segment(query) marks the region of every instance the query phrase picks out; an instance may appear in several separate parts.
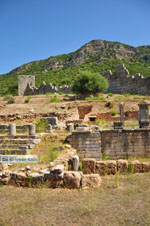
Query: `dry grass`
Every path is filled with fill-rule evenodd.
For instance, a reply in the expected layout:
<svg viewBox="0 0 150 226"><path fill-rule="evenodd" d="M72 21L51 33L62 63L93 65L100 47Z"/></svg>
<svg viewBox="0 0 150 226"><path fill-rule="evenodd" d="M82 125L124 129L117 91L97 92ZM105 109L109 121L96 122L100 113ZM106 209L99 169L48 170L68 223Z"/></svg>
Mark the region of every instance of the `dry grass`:
<svg viewBox="0 0 150 226"><path fill-rule="evenodd" d="M114 176L102 177L102 185L100 188L87 190L76 190L58 189L54 190L46 188L40 189L31 189L8 187L9 186L0 188L0 201L1 205L0 212L0 226L10 225L14 226L27 225L43 225L77 226L84 225L88 226L95 225L109 226L130 225L150 225L150 174L137 174L133 175L119 176L119 187L116 189L116 177Z"/></svg>

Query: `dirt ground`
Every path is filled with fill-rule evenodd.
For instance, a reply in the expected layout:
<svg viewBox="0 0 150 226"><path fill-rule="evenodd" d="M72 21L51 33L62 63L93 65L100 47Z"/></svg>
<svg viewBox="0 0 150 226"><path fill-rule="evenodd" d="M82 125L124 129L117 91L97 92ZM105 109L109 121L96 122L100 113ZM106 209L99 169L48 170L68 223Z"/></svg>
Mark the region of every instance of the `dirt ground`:
<svg viewBox="0 0 150 226"><path fill-rule="evenodd" d="M69 101L69 100L72 96L68 97L64 97L61 95L57 95L57 98L61 100L61 102L57 102L51 103L50 100L54 95L39 95L28 97L22 97L18 96L14 97L15 99L15 103L13 104L7 104L7 101L4 100L4 97L0 97L0 115L10 114L17 113L28 113L32 108L36 112L41 112L46 113L44 112L61 111L72 112L76 110L78 106L83 105L93 105L93 107L92 111L95 112L105 112L109 111L109 108L105 106L107 104L106 103L110 102L112 106L113 109L118 111L119 109L118 105L121 101L124 102L125 111L134 111L138 110L138 105L141 101L145 101L150 102L150 97L148 96L142 96L132 95L128 97L126 97L123 95L118 95L114 94L113 96L109 96L106 94L99 94L99 98L100 97L104 98L101 100L93 100L89 101L81 100ZM26 98L30 98L30 99L29 103L25 103ZM66 109L69 105L70 109ZM64 108L61 107L65 105L66 107Z"/></svg>
<svg viewBox="0 0 150 226"><path fill-rule="evenodd" d="M131 226L135 225L146 226L150 225L150 173L145 174L140 174L120 176L119 179L119 187L116 189L116 176L112 176L102 177L102 183L101 187L95 189L83 190L52 189L46 188L38 188L34 189L28 188L17 188L8 186L0 188L0 202L1 206L0 211L0 226L34 226L38 225L59 226L78 226L82 225L91 226L118 226L122 225Z"/></svg>
<svg viewBox="0 0 150 226"><path fill-rule="evenodd" d="M149 102L150 98L149 96L143 96L131 95L127 96L123 95L114 95L110 96L106 94L98 94L100 100L90 100L88 101L83 99L81 100L70 100L76 98L72 95L67 96L63 95L39 95L27 97L22 97L18 96L14 97L16 101L12 104L8 104L4 97L0 97L0 120L1 124L6 123L10 121L16 121L10 120L7 116L15 114L25 114L40 113L49 113L64 114L64 120L66 121L79 120L78 107L81 106L92 106L92 111L88 114L92 115L103 114L105 115L101 118L107 121L107 116L106 118L105 113L111 114L111 111L115 111L115 116L110 120L114 121L118 120L119 114L119 103L122 102L124 103L124 112L131 111L129 112L134 112L139 110L138 104L144 101ZM18 125L27 123L36 122L32 118L23 120L23 118L19 121L17 118L16 122ZM59 102L51 102L51 99L55 96ZM30 99L28 103L24 103L26 99ZM87 113L86 121L87 121L89 117ZM5 116L8 118L3 119L3 116Z"/></svg>

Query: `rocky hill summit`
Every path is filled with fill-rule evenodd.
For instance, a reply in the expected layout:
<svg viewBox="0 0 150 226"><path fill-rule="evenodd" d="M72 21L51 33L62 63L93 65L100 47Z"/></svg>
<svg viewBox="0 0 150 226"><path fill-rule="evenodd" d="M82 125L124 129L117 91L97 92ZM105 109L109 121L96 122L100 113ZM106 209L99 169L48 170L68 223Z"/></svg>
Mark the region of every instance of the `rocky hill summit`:
<svg viewBox="0 0 150 226"><path fill-rule="evenodd" d="M113 42L102 40L94 40L89 42L80 48L76 51L68 54L59 55L57 56L53 56L43 60L31 62L23 65L11 71L12 72L8 73L12 75L20 73L26 73L26 72L34 69L34 74L39 73L47 73L48 71L52 71L56 69L61 69L65 68L78 66L84 64L97 63L104 62L110 60L124 60L130 62L143 63L149 64L150 62L150 46L143 46L135 47L124 44L117 42Z"/></svg>

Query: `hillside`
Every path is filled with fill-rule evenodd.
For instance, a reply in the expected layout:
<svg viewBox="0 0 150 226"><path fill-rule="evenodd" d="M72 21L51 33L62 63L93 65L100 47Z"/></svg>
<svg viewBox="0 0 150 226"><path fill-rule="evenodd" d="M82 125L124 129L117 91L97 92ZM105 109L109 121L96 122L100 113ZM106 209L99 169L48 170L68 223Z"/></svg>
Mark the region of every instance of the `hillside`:
<svg viewBox="0 0 150 226"><path fill-rule="evenodd" d="M139 72L145 76L150 76L150 46L146 46L134 47L117 42L113 42L102 40L93 40L80 48L76 51L71 53L50 57L44 60L36 61L25 64L13 70L7 74L0 76L0 95L11 94L17 94L17 74L32 74L36 76L36 85L39 85L43 80L46 82L51 82L55 85L61 85L66 84L70 85L79 74L80 70L88 70L93 72L97 72L101 73L109 69L113 71L117 64L124 63L128 69L131 75L135 74Z"/></svg>

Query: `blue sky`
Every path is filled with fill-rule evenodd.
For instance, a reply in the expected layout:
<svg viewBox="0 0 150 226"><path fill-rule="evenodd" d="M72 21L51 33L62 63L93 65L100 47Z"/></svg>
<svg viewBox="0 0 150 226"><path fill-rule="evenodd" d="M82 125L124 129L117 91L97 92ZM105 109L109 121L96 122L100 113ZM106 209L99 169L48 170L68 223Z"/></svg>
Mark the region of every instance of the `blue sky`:
<svg viewBox="0 0 150 226"><path fill-rule="evenodd" d="M47 57L70 52L76 50L89 41L96 39L102 39L112 41L118 41L135 46L144 45L150 45L150 0L0 0L0 74L9 72L11 70L23 64L31 61L43 59Z"/></svg>

